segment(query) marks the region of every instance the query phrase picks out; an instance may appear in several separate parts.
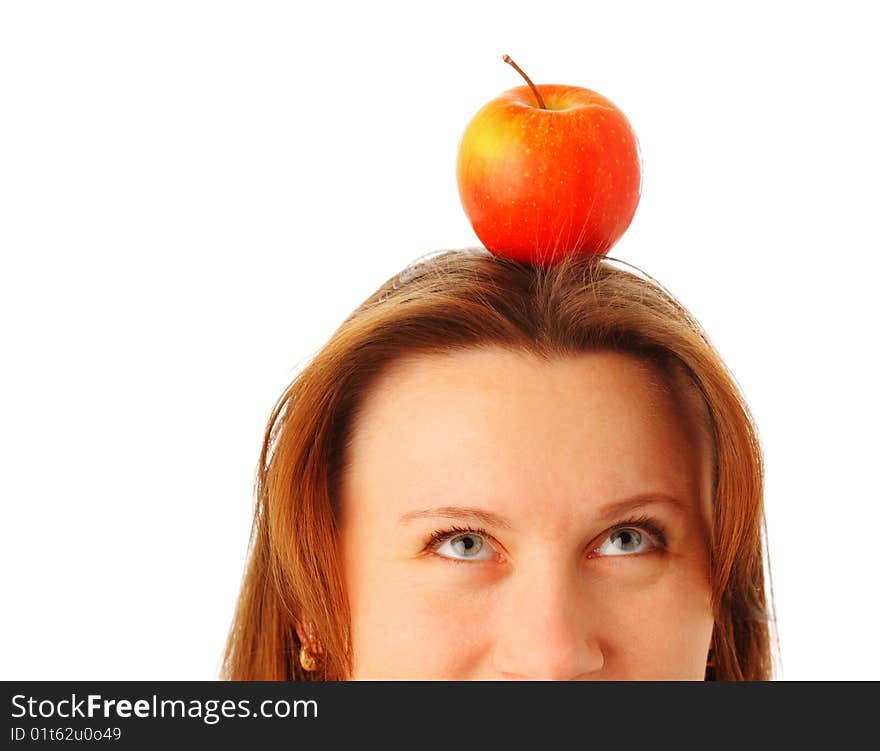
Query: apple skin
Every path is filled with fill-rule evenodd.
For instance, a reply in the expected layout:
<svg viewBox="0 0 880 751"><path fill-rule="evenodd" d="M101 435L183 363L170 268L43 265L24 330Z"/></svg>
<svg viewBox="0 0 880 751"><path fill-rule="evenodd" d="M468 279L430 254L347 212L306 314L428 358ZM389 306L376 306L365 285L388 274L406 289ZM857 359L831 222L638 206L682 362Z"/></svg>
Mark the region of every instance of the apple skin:
<svg viewBox="0 0 880 751"><path fill-rule="evenodd" d="M463 208L481 242L493 254L533 264L549 264L568 253L605 254L630 225L641 195L641 158L638 142L630 123L620 109L604 96L586 88L552 84L537 85L547 109L540 109L534 94L527 84L509 90L484 105L469 122L459 144L456 169L459 192Z"/></svg>

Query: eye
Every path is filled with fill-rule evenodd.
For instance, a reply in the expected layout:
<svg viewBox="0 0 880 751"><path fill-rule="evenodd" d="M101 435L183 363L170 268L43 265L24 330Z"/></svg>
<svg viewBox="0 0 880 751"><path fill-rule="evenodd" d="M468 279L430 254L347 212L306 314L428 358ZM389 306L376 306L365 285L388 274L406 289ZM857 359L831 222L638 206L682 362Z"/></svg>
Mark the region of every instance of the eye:
<svg viewBox="0 0 880 751"><path fill-rule="evenodd" d="M443 557L458 561L479 560L492 560L498 553L489 542L485 533L473 530L456 530L436 531L428 547L431 551Z"/></svg>
<svg viewBox="0 0 880 751"><path fill-rule="evenodd" d="M600 546L592 552L602 556L615 556L645 553L658 548L649 538L639 530L631 527L622 527L614 530L608 535Z"/></svg>

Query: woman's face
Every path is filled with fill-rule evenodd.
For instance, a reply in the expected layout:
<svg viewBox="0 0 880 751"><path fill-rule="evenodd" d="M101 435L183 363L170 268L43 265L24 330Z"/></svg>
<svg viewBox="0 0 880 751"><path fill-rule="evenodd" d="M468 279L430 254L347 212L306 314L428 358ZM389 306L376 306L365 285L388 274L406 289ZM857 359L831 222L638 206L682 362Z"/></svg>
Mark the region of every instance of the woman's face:
<svg viewBox="0 0 880 751"><path fill-rule="evenodd" d="M488 347L398 361L370 394L353 432L349 467L342 477L340 543L344 580L350 604L355 680L702 680L713 627L707 551L711 509L711 448L691 405L657 387L659 377L637 358L610 352L594 352L547 362L523 353Z"/></svg>

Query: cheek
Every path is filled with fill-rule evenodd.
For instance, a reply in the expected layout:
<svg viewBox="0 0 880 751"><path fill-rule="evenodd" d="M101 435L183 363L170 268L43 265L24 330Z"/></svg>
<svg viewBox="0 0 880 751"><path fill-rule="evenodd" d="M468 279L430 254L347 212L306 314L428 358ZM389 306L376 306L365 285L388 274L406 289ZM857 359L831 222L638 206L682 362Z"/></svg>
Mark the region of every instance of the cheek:
<svg viewBox="0 0 880 751"><path fill-rule="evenodd" d="M700 680L704 679L706 658L714 623L711 607L711 592L708 579L692 569L669 570L651 586L639 587L630 590L624 585L605 592L604 597L608 640L605 646L607 669L625 680Z"/></svg>
<svg viewBox="0 0 880 751"><path fill-rule="evenodd" d="M475 598L462 599L459 593L444 588L419 586L410 581L388 577L364 582L349 595L352 601L352 634L355 680L467 680L473 677L478 667L479 655L485 652L482 642L486 637L485 623L480 616L480 607Z"/></svg>

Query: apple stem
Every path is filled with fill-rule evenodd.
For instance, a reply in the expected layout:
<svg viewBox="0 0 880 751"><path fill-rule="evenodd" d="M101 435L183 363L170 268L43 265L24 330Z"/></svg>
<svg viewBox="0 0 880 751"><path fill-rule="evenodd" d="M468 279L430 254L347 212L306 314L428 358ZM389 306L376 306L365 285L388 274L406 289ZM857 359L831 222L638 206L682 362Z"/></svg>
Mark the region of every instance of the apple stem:
<svg viewBox="0 0 880 751"><path fill-rule="evenodd" d="M535 85L516 63L506 54L504 54L502 59L520 73L531 88L538 102L539 108L546 109L544 101Z"/></svg>

